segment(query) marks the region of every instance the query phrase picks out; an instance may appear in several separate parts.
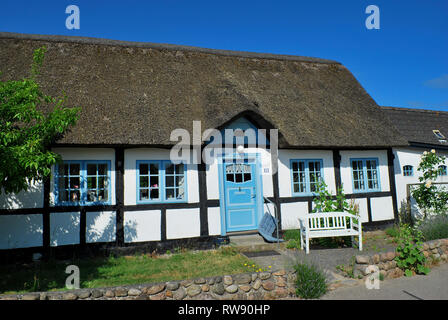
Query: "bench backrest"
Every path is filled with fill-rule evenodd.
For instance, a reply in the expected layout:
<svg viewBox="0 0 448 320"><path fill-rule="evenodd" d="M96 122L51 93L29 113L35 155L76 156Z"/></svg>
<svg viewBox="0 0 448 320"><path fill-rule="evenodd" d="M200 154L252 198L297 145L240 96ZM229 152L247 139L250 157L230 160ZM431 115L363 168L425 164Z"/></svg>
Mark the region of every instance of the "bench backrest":
<svg viewBox="0 0 448 320"><path fill-rule="evenodd" d="M349 229L353 228L353 218L357 219L357 217L347 212L328 212L324 213L314 213L308 214L304 217L302 219L307 226L309 230L340 230Z"/></svg>

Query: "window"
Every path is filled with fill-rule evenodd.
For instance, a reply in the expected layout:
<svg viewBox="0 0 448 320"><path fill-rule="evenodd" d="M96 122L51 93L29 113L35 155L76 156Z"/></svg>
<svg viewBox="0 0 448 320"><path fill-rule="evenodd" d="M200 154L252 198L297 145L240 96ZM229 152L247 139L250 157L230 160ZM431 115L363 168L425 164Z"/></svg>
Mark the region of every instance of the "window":
<svg viewBox="0 0 448 320"><path fill-rule="evenodd" d="M57 205L80 205L103 204L110 204L110 161L64 161L64 163L56 166L55 195L55 201Z"/></svg>
<svg viewBox="0 0 448 320"><path fill-rule="evenodd" d="M137 161L137 202L141 203L156 202L179 202L186 201L186 197L185 164L174 164L169 161Z"/></svg>
<svg viewBox="0 0 448 320"><path fill-rule="evenodd" d="M318 183L322 178L322 174L323 160L291 160L292 176L292 194L311 194L317 192Z"/></svg>
<svg viewBox="0 0 448 320"><path fill-rule="evenodd" d="M434 135L436 136L440 143L446 143L447 141L445 136L438 130L433 130Z"/></svg>
<svg viewBox="0 0 448 320"><path fill-rule="evenodd" d="M444 176L448 175L447 174L447 166L445 165L441 165L438 167L439 173L439 175Z"/></svg>
<svg viewBox="0 0 448 320"><path fill-rule="evenodd" d="M413 176L413 166L409 165L405 165L404 167L403 165L403 176Z"/></svg>
<svg viewBox="0 0 448 320"><path fill-rule="evenodd" d="M370 191L380 191L378 172L378 159L351 159L354 192Z"/></svg>

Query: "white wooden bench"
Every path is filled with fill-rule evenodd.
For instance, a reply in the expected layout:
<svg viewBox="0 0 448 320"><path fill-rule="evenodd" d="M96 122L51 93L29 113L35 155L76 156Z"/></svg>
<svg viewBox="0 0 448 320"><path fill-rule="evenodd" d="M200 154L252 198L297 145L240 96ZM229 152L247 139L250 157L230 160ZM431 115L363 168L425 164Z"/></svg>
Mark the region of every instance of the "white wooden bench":
<svg viewBox="0 0 448 320"><path fill-rule="evenodd" d="M362 227L358 217L347 212L326 212L324 213L310 213L303 217L299 218L300 226L300 237L302 250L306 245L306 253L309 254L309 241L311 238L351 236L353 246L354 242L354 237L358 235L358 246L360 251L362 251Z"/></svg>

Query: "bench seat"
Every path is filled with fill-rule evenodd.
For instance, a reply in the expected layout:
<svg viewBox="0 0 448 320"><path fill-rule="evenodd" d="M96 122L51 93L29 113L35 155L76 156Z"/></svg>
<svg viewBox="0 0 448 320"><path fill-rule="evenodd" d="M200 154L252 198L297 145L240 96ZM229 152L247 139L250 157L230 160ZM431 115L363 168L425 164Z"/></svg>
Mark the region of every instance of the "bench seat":
<svg viewBox="0 0 448 320"><path fill-rule="evenodd" d="M305 245L307 255L309 252L309 242L311 238L335 237L352 236L352 244L354 244L354 237L358 236L358 247L361 252L362 250L362 226L359 217L347 212L328 212L324 213L310 213L303 217L299 218L301 247L303 251Z"/></svg>

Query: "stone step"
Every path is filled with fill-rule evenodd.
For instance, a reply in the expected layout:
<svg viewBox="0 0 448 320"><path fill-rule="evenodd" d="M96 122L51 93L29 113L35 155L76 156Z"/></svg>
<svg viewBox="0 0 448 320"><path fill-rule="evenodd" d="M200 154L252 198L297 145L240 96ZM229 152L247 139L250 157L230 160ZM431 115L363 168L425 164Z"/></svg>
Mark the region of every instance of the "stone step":
<svg viewBox="0 0 448 320"><path fill-rule="evenodd" d="M245 235L230 235L229 238L230 242L229 246L235 247L240 251L244 252L261 251L273 250L278 249L284 249L284 243L276 244L278 243L270 243L265 241L264 238L257 234L247 234Z"/></svg>

